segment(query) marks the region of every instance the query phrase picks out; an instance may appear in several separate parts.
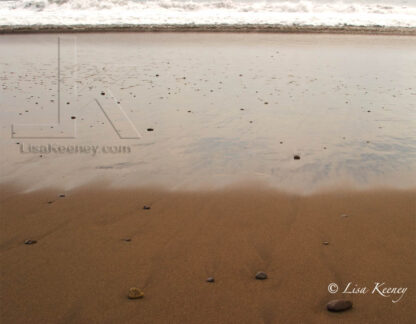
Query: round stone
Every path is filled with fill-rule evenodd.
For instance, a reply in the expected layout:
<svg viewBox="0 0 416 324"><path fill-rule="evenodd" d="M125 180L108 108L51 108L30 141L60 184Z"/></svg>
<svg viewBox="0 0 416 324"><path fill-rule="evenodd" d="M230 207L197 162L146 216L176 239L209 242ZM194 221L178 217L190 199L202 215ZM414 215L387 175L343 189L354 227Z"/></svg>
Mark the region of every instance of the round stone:
<svg viewBox="0 0 416 324"><path fill-rule="evenodd" d="M215 280L213 277L208 277L206 280L206 282L212 283L216 281Z"/></svg>
<svg viewBox="0 0 416 324"><path fill-rule="evenodd" d="M129 289L128 298L131 299L137 299L145 297L144 296L144 294L140 289L133 287Z"/></svg>
<svg viewBox="0 0 416 324"><path fill-rule="evenodd" d="M261 272L257 272L255 278L259 280L264 280L268 278L267 274L265 272L259 271Z"/></svg>
<svg viewBox="0 0 416 324"><path fill-rule="evenodd" d="M300 155L294 155L294 159L296 160L300 160Z"/></svg>
<svg viewBox="0 0 416 324"><path fill-rule="evenodd" d="M352 302L347 300L337 299L335 300L331 300L327 305L327 310L333 312L341 312L350 309L352 306Z"/></svg>

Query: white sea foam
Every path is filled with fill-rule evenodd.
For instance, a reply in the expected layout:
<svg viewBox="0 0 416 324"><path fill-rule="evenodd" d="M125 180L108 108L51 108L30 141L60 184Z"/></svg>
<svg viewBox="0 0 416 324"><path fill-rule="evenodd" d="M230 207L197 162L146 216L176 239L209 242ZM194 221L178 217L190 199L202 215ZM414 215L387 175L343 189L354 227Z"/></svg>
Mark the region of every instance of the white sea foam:
<svg viewBox="0 0 416 324"><path fill-rule="evenodd" d="M345 0L341 1L321 0L288 0L284 1L276 0L263 1L243 0L175 0L150 0L146 1L136 0L28 0L16 1L0 0L0 25L39 25L52 24L56 25L137 24L251 24L316 25L333 26L344 25L369 26L373 25L401 27L416 27L416 0L413 4L405 0L376 1L370 0Z"/></svg>

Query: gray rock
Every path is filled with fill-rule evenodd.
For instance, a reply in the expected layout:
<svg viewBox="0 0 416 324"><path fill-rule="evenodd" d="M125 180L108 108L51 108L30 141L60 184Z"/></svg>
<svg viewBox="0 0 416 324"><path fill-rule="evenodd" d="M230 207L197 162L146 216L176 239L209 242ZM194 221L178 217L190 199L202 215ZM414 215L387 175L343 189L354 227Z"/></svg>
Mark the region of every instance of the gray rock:
<svg viewBox="0 0 416 324"><path fill-rule="evenodd" d="M264 280L268 278L267 274L265 272L259 271L261 272L257 272L255 278L259 280Z"/></svg>
<svg viewBox="0 0 416 324"><path fill-rule="evenodd" d="M206 280L206 282L212 283L216 281L215 280L213 277L208 277Z"/></svg>
<svg viewBox="0 0 416 324"><path fill-rule="evenodd" d="M331 301L327 303L327 310L333 312L341 312L349 309L352 308L352 302L347 300L337 299L335 300L331 300Z"/></svg>
<svg viewBox="0 0 416 324"><path fill-rule="evenodd" d="M25 239L24 244L29 245L35 244L38 242L35 240L26 240Z"/></svg>

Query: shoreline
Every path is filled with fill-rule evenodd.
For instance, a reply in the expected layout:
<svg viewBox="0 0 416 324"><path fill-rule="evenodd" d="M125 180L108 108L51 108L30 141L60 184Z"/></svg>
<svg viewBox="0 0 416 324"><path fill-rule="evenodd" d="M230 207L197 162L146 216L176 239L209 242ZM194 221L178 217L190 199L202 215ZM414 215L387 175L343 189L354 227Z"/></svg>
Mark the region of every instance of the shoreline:
<svg viewBox="0 0 416 324"><path fill-rule="evenodd" d="M215 33L286 33L325 34L352 34L375 35L401 35L412 36L416 35L416 27L393 27L371 26L323 26L295 25L255 24L249 25L245 24L239 25L228 25L224 24L206 25L183 24L185 25L167 24L165 25L68 25L64 26L50 25L34 25L26 26L22 25L10 26L0 26L0 34L19 34L42 33L91 33L114 32L182 32Z"/></svg>

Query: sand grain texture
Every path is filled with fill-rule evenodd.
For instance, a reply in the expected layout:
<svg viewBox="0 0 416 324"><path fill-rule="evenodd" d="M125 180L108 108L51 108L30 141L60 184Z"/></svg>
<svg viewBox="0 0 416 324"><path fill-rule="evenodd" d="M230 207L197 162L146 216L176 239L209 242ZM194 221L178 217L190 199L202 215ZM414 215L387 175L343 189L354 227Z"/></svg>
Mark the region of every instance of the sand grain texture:
<svg viewBox="0 0 416 324"><path fill-rule="evenodd" d="M414 276L415 272L415 191L382 190L321 193L308 196L289 195L262 186L242 187L213 191L173 192L156 188L116 190L88 186L67 192L65 198L58 198L59 192L51 189L24 194L3 186L1 193L1 319L3 323L173 323L412 323L415 318ZM332 299L345 297L340 293L332 295L327 292L328 283L334 282L344 287L348 282L369 286L380 280L394 287L408 287L408 291L399 303L392 303L391 299L369 294L346 298L353 301L353 309L339 314L328 313L326 303ZM139 300L128 300L127 295L130 286L142 289L146 297ZM268 279L260 282L253 277L257 271L266 271ZM36 239L38 244L30 246L22 243L27 239ZM206 277L215 277L215 283L206 283ZM143 210L143 205L151 205L151 210ZM329 241L329 246L322 245L322 241Z"/></svg>

